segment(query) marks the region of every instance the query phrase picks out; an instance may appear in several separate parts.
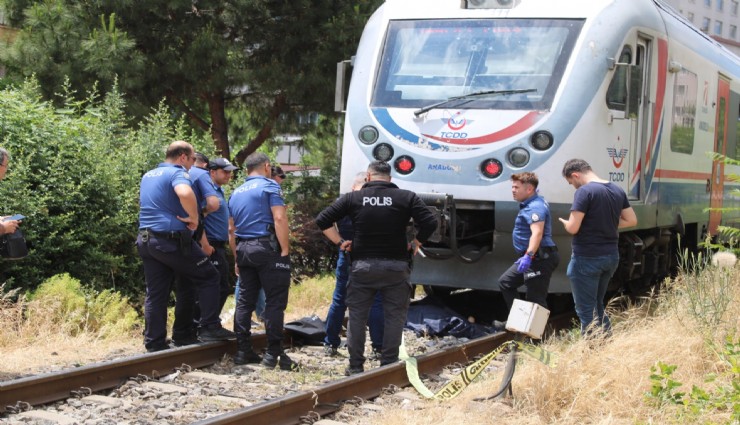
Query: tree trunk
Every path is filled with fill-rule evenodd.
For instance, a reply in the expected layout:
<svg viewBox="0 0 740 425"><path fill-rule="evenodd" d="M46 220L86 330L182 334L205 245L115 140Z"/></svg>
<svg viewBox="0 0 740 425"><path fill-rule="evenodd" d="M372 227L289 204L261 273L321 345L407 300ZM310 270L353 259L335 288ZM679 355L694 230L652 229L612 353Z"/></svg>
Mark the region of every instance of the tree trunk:
<svg viewBox="0 0 740 425"><path fill-rule="evenodd" d="M256 136L243 148L235 155L234 162L239 166L241 166L247 157L258 149L267 139L271 134L274 126L281 113L285 112L287 108L287 102L284 93L279 93L275 98L268 118Z"/></svg>
<svg viewBox="0 0 740 425"><path fill-rule="evenodd" d="M208 93L207 98L211 119L211 133L216 149L216 153L225 158L230 159L230 150L228 138L228 129L225 112L225 101L223 92L217 93Z"/></svg>

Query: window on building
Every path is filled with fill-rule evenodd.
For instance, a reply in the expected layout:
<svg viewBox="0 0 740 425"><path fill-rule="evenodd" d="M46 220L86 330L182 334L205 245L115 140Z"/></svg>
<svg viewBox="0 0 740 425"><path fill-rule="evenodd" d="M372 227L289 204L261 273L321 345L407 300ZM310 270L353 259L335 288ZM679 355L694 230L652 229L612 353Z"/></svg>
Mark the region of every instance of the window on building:
<svg viewBox="0 0 740 425"><path fill-rule="evenodd" d="M702 24L700 29L704 32L708 32L710 23L710 19L705 17L705 18L702 19Z"/></svg>
<svg viewBox="0 0 740 425"><path fill-rule="evenodd" d="M723 25L722 21L715 21L714 32L715 34L720 36L722 35Z"/></svg>
<svg viewBox="0 0 740 425"><path fill-rule="evenodd" d="M733 16L737 16L738 12L738 8L739 2L734 0L731 3L731 12Z"/></svg>
<svg viewBox="0 0 740 425"><path fill-rule="evenodd" d="M694 21L694 13L690 12L688 12L687 15L686 14L688 20L693 23Z"/></svg>
<svg viewBox="0 0 740 425"><path fill-rule="evenodd" d="M724 0L717 0L716 5L717 5L717 9L720 13L721 12L724 10Z"/></svg>
<svg viewBox="0 0 740 425"><path fill-rule="evenodd" d="M711 8L711 0L704 0L704 3L707 8Z"/></svg>
<svg viewBox="0 0 740 425"><path fill-rule="evenodd" d="M730 25L729 30L729 38L733 40L735 40L737 36L737 26L735 25Z"/></svg>

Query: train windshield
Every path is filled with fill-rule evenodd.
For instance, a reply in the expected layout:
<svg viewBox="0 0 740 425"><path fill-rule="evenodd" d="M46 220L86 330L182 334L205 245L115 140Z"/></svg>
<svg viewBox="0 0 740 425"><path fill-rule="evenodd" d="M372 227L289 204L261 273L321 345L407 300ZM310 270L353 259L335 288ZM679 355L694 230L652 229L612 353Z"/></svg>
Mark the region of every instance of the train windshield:
<svg viewBox="0 0 740 425"><path fill-rule="evenodd" d="M447 20L407 20L391 21L384 45L372 102L373 107L397 107L420 108L455 97L483 91L519 90L536 89L525 93L465 98L445 104L445 108L468 109L549 109L576 40L583 24L581 20L524 19L490 19L470 20L451 19Z"/></svg>

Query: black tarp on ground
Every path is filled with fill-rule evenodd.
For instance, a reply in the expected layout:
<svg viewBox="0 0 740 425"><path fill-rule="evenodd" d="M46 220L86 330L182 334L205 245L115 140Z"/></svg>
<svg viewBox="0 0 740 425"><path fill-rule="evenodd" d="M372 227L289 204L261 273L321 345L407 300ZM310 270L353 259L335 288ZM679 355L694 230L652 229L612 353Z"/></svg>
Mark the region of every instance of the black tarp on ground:
<svg viewBox="0 0 740 425"><path fill-rule="evenodd" d="M432 296L428 296L423 299L412 303L408 310L406 328L413 330L419 336L424 335L438 337L451 336L459 338L465 338L472 339L502 331L490 326L486 326L475 323L471 323L466 319L453 310L446 306L436 298Z"/></svg>

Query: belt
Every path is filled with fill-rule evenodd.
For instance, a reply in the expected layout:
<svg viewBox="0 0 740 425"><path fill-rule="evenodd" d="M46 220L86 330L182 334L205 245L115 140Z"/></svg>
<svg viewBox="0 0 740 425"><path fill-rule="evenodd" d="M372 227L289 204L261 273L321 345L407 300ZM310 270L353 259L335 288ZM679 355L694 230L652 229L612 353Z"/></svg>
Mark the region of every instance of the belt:
<svg viewBox="0 0 740 425"><path fill-rule="evenodd" d="M223 248L225 247L227 242L226 241L212 240L209 239L208 242L212 247L219 248Z"/></svg>
<svg viewBox="0 0 740 425"><path fill-rule="evenodd" d="M251 238L245 238L237 237L236 239L237 243L239 243L245 241L254 241L267 242L271 241L272 236L261 236L263 237Z"/></svg>
<svg viewBox="0 0 740 425"><path fill-rule="evenodd" d="M173 239L180 239L182 234L184 231L157 232L147 229L143 229L138 233L143 234L147 234L155 236L160 238Z"/></svg>

